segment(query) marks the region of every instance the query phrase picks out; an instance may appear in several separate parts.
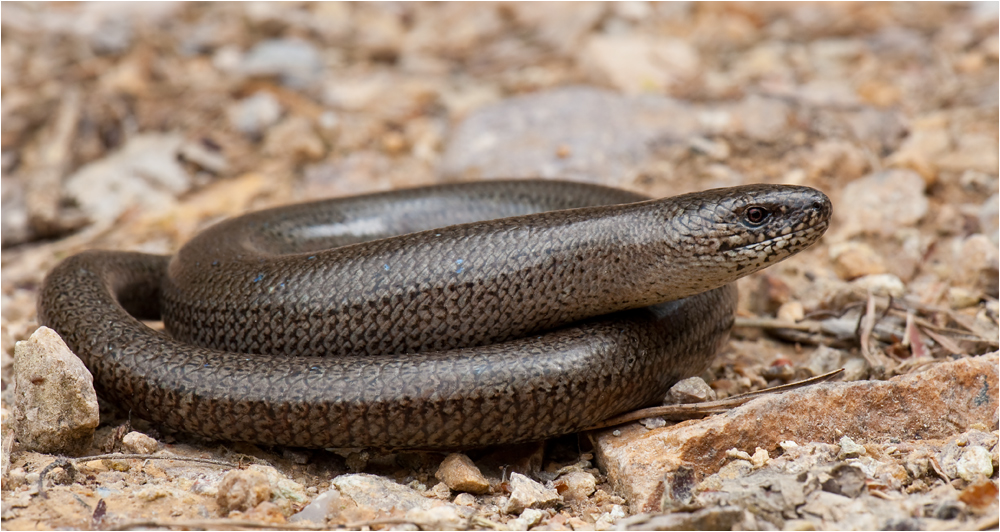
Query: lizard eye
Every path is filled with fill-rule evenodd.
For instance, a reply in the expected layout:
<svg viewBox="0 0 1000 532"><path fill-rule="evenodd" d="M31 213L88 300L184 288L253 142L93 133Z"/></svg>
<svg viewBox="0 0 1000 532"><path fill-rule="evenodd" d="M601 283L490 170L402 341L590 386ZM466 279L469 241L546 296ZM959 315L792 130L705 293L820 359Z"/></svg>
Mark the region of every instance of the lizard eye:
<svg viewBox="0 0 1000 532"><path fill-rule="evenodd" d="M744 214L745 220L750 224L756 226L762 224L768 217L770 213L767 209L758 206L754 206L747 209Z"/></svg>

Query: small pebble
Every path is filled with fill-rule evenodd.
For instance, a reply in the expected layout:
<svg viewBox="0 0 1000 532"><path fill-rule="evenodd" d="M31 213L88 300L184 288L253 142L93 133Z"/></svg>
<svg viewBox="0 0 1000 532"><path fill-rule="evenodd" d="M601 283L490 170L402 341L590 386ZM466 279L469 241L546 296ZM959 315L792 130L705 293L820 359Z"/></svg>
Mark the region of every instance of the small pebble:
<svg viewBox="0 0 1000 532"><path fill-rule="evenodd" d="M315 130L310 120L304 117L294 116L288 118L271 128L267 133L264 143L264 152L271 155L290 158L295 161L314 161L322 158L326 152L326 147L322 140Z"/></svg>
<svg viewBox="0 0 1000 532"><path fill-rule="evenodd" d="M26 478L27 476L23 467L18 467L9 471L8 475L4 483L4 490L14 490L27 482Z"/></svg>
<svg viewBox="0 0 1000 532"><path fill-rule="evenodd" d="M241 470L232 470L225 475L218 489L217 502L224 515L231 511L246 511L271 498L272 491L266 475L257 471Z"/></svg>
<svg viewBox="0 0 1000 532"><path fill-rule="evenodd" d="M511 514L519 514L526 509L533 508L537 509L551 507L563 501L557 490L546 488L539 483L521 474L514 472L510 477L511 494L503 508L504 513Z"/></svg>
<svg viewBox="0 0 1000 532"><path fill-rule="evenodd" d="M805 316L804 308L801 302L797 301L790 301L781 305L776 313L776 317L780 320L790 322L797 322L802 320Z"/></svg>
<svg viewBox="0 0 1000 532"><path fill-rule="evenodd" d="M307 505L288 519L291 522L300 522L305 521L320 524L325 523L328 515L337 513L332 504L341 501L341 495L339 491L335 489L329 489L316 497Z"/></svg>
<svg viewBox="0 0 1000 532"><path fill-rule="evenodd" d="M799 446L796 441L788 440L783 441L779 442L779 447L781 447L783 451L787 451L786 452Z"/></svg>
<svg viewBox="0 0 1000 532"><path fill-rule="evenodd" d="M733 459L737 459L741 460L750 461L751 457L748 453L735 448L732 448L726 451L726 458Z"/></svg>
<svg viewBox="0 0 1000 532"><path fill-rule="evenodd" d="M993 467L990 452L982 446L972 445L965 449L956 464L957 475L965 481L972 482L982 478L988 478L992 476L993 472Z"/></svg>
<svg viewBox="0 0 1000 532"><path fill-rule="evenodd" d="M652 418L645 418L639 421L644 427L650 430L666 426L666 422L663 418L659 417L654 417Z"/></svg>
<svg viewBox="0 0 1000 532"><path fill-rule="evenodd" d="M840 450L838 457L839 459L856 457L868 454L865 447L856 443L851 438L844 436L839 440Z"/></svg>
<svg viewBox="0 0 1000 532"><path fill-rule="evenodd" d="M239 68L243 74L253 76L278 76L283 84L296 88L304 88L320 80L323 72L323 61L319 51L310 42L292 38L290 39L273 39L260 42L247 52Z"/></svg>
<svg viewBox="0 0 1000 532"><path fill-rule="evenodd" d="M507 525L510 530L517 531L527 531L531 527L536 525L541 522L544 514L541 510L528 508L524 510L519 517L508 522Z"/></svg>
<svg viewBox="0 0 1000 532"><path fill-rule="evenodd" d="M282 524L286 523L286 519L279 506L269 501L263 501L246 513L248 519L258 523L271 524Z"/></svg>
<svg viewBox="0 0 1000 532"><path fill-rule="evenodd" d="M428 497L437 499L444 500L450 499L451 495L451 491L445 483L441 482L432 487L431 489L425 491L425 495Z"/></svg>
<svg viewBox="0 0 1000 532"><path fill-rule="evenodd" d="M282 106L270 92L259 92L249 97L232 104L228 109L228 115L229 121L234 128L244 134L253 137L257 137L261 135L269 128L278 122L282 113Z"/></svg>
<svg viewBox="0 0 1000 532"><path fill-rule="evenodd" d="M449 505L426 508L414 508L406 512L404 518L419 524L421 530L464 530L468 528L468 520L459 513L458 508Z"/></svg>
<svg viewBox="0 0 1000 532"><path fill-rule="evenodd" d="M697 403L716 400L717 396L714 390L700 377L691 377L682 380L673 385L668 391L664 400L664 404L686 404Z"/></svg>
<svg viewBox="0 0 1000 532"><path fill-rule="evenodd" d="M757 447L754 454L751 458L751 462L754 468L759 468L764 466L768 463L770 459L769 454L764 448Z"/></svg>
<svg viewBox="0 0 1000 532"><path fill-rule="evenodd" d="M626 513L622 506L617 504L612 506L612 510L603 514L595 521L595 530L608 530L616 521L625 517Z"/></svg>
<svg viewBox="0 0 1000 532"><path fill-rule="evenodd" d="M861 291L866 291L870 290L874 295L883 297L890 296L897 298L902 297L905 291L905 285L896 275L890 274L875 274L861 277L851 282L851 286Z"/></svg>
<svg viewBox="0 0 1000 532"><path fill-rule="evenodd" d="M834 270L840 278L848 281L867 275L886 273L886 268L882 259L872 247L862 242L845 242L829 246L829 256L833 262Z"/></svg>
<svg viewBox="0 0 1000 532"><path fill-rule="evenodd" d="M593 474L582 471L572 471L556 479L554 483L557 492L567 500L584 500L594 493L596 489L596 478Z"/></svg>
<svg viewBox="0 0 1000 532"><path fill-rule="evenodd" d="M122 445L131 453L142 454L153 454L158 448L158 442L154 439L142 433L132 431L125 435L122 441Z"/></svg>
<svg viewBox="0 0 1000 532"><path fill-rule="evenodd" d="M953 287L948 289L947 298L949 306L953 309L959 309L971 307L977 305L982 298L981 292L979 292L960 287Z"/></svg>
<svg viewBox="0 0 1000 532"><path fill-rule="evenodd" d="M444 482L452 490L478 494L486 493L489 489L489 483L472 461L466 455L459 453L453 453L446 457L435 474L436 478Z"/></svg>
<svg viewBox="0 0 1000 532"><path fill-rule="evenodd" d="M847 354L843 351L825 346L819 346L809 354L808 358L799 366L808 372L810 376L817 376L832 371L841 367L843 358Z"/></svg>

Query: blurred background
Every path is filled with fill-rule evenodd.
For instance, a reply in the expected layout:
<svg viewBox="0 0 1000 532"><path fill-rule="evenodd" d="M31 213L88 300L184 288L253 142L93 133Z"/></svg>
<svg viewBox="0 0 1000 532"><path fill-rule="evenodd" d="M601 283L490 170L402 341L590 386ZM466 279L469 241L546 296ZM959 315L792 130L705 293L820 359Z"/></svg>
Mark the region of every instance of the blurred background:
<svg viewBox="0 0 1000 532"><path fill-rule="evenodd" d="M708 187L759 181L809 184L834 194L854 179L885 168L904 168L918 174L929 199L956 206L943 214L957 227L979 216L957 206L984 201L997 190L997 3L565 3L5 3L2 8L2 80L3 248L70 235L92 225L162 216L191 216L186 222L266 204L457 179L536 176L584 179L665 195ZM200 212L177 213L176 206L196 201Z"/></svg>
<svg viewBox="0 0 1000 532"><path fill-rule="evenodd" d="M750 182L792 183L818 187L833 198L836 218L823 246L799 259L810 276L748 311L771 312L787 298L803 297L807 310L826 303L848 283L951 308L997 307L998 3L285 3L97 3L3 3L2 8L2 208L4 350L32 324L34 287L59 258L84 248L101 247L172 253L199 229L224 217L276 204L445 181L507 177L568 178L634 189L657 196ZM782 276L780 267L762 275Z"/></svg>

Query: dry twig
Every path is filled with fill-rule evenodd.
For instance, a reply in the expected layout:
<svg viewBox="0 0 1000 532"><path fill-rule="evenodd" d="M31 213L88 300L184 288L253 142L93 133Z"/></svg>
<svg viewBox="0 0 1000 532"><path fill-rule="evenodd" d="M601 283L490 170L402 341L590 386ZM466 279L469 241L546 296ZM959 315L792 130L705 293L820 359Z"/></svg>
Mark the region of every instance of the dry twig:
<svg viewBox="0 0 1000 532"><path fill-rule="evenodd" d="M672 405L665 405L637 410L608 419L596 425L590 427L585 430L597 430L630 422L652 417L660 417L671 420L681 420L697 418L725 412L731 409L742 405L759 396L783 392L826 381L843 372L842 368L814 377L796 382L747 393L720 400L694 404Z"/></svg>
<svg viewBox="0 0 1000 532"><path fill-rule="evenodd" d="M236 464L216 460L171 456L157 456L138 454L125 454L116 453L74 458L59 457L42 469L39 475L38 488L39 495L43 498L48 498L44 488L44 481L48 473L57 468L63 468L71 477L75 474L76 466L81 463L111 459L165 460L169 460L189 462L236 468Z"/></svg>

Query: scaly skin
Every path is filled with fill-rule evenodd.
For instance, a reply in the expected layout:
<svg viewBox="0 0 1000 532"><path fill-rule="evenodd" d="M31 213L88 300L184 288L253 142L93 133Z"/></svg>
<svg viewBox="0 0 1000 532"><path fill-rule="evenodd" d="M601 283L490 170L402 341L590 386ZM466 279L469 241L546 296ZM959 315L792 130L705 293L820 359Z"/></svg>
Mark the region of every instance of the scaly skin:
<svg viewBox="0 0 1000 532"><path fill-rule="evenodd" d="M92 371L101 395L165 427L214 439L311 447L369 447L448 449L537 440L581 430L611 416L656 402L674 382L701 372L728 337L736 301L733 281L814 244L827 228L831 207L825 195L805 187L753 185L651 200L629 192L583 184L547 181L502 181L439 186L290 206L244 215L209 228L172 257L105 251L85 252L65 260L47 276L39 301L40 321L56 330ZM162 317L171 336L153 331L136 319ZM750 209L767 211L758 224Z"/></svg>

